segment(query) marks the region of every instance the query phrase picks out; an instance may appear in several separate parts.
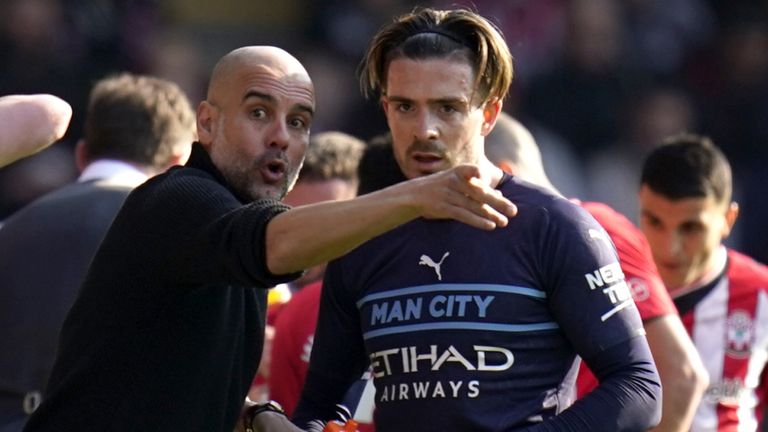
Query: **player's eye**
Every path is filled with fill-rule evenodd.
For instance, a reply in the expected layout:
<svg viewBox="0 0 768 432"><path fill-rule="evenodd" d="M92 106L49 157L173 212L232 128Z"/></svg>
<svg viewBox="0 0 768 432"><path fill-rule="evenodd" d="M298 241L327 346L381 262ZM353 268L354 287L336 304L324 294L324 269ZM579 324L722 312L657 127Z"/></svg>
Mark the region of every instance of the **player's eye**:
<svg viewBox="0 0 768 432"><path fill-rule="evenodd" d="M250 116L255 119L262 119L266 117L267 113L263 108L255 108L250 111Z"/></svg>

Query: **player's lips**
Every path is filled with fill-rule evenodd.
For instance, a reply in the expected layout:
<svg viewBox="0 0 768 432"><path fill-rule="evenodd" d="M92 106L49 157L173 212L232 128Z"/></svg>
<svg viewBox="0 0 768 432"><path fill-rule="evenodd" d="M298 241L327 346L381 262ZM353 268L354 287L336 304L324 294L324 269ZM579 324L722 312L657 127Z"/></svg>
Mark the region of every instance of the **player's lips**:
<svg viewBox="0 0 768 432"><path fill-rule="evenodd" d="M274 159L263 164L260 168L260 173L263 179L266 184L274 184L280 182L285 176L287 169L287 164L281 160L277 159Z"/></svg>
<svg viewBox="0 0 768 432"><path fill-rule="evenodd" d="M444 161L440 155L434 153L424 152L414 152L410 155L411 159L420 171L437 171L441 169Z"/></svg>

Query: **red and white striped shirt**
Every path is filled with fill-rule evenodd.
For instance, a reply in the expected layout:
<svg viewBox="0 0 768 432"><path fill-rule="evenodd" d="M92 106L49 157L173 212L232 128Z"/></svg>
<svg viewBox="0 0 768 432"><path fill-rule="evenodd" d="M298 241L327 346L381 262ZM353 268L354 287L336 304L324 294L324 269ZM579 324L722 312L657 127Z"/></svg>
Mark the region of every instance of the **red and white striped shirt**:
<svg viewBox="0 0 768 432"><path fill-rule="evenodd" d="M683 321L710 375L710 384L696 413L691 432L712 431L724 432L737 431L756 431L762 419L768 385L765 371L768 358L768 268L744 255L729 249L727 253L727 263L718 277L703 286L672 294Z"/></svg>

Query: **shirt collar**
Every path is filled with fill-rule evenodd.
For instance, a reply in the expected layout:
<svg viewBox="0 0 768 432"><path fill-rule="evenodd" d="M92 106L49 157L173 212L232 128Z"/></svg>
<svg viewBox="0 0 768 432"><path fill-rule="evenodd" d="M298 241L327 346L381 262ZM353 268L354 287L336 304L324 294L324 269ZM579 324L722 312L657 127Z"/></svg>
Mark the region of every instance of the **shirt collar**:
<svg viewBox="0 0 768 432"><path fill-rule="evenodd" d="M146 181L149 177L146 173L132 165L123 161L112 159L99 159L89 164L83 171L78 179L78 182L98 181L116 185L121 185L134 187Z"/></svg>

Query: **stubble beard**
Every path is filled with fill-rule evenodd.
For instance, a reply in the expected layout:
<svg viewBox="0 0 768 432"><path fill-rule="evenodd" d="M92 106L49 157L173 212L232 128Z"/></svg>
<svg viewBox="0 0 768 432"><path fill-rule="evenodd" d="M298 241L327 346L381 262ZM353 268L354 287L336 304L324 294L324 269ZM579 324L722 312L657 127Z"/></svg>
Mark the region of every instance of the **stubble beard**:
<svg viewBox="0 0 768 432"><path fill-rule="evenodd" d="M297 177L298 169L291 164L283 152L276 156L274 152L266 152L253 161L249 161L245 159L233 156L229 164L230 168L222 171L225 178L232 188L241 196L251 201L268 198L282 200ZM274 184L268 184L263 181L260 171L268 160L272 160L277 158L281 160L286 164L286 171L280 181Z"/></svg>
<svg viewBox="0 0 768 432"><path fill-rule="evenodd" d="M401 166L401 171L403 171L403 162L408 166L412 160L412 154L418 152L431 153L441 158L443 167L437 172L448 170L462 163L477 163L470 161L471 155L449 149L446 145L440 142L417 140L412 142L406 150L404 157L404 161L397 161ZM421 172L414 168L409 168L412 172L416 173L416 177L420 177L432 174L434 172Z"/></svg>

